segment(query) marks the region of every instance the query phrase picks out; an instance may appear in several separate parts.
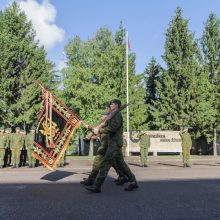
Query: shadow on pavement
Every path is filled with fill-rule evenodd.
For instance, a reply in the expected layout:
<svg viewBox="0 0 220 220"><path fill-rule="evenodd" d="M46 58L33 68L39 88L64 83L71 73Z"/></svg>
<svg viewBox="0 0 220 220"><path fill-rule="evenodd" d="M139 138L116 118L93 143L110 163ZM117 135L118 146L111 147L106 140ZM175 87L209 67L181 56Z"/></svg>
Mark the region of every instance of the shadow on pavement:
<svg viewBox="0 0 220 220"><path fill-rule="evenodd" d="M220 219L219 199L220 187L220 179L172 180L160 181L145 181L139 182L140 189L130 192L124 191L124 186L115 186L111 179L107 179L102 188L102 193L98 194L87 192L83 186L76 182L69 183L27 184L16 184L0 184L0 203L1 207L0 214L0 219L5 220L12 220L16 219L29 220L45 220L49 219L58 220L67 220L71 219L78 220L88 220L92 219L99 220L114 220L118 219L123 220L134 220L139 219L148 220L209 220Z"/></svg>
<svg viewBox="0 0 220 220"><path fill-rule="evenodd" d="M215 164L201 163L194 163L191 165L197 165L210 166L220 166L220 165Z"/></svg>
<svg viewBox="0 0 220 220"><path fill-rule="evenodd" d="M55 182L59 180L75 174L77 173L65 171L56 170L55 172L51 172L51 173L44 175L46 176L41 177L41 179L50 181Z"/></svg>
<svg viewBox="0 0 220 220"><path fill-rule="evenodd" d="M137 164L128 162L128 164L133 166L142 167L140 164Z"/></svg>
<svg viewBox="0 0 220 220"><path fill-rule="evenodd" d="M184 167L181 165L172 164L164 163L157 163L157 164L166 166L170 166L179 167Z"/></svg>

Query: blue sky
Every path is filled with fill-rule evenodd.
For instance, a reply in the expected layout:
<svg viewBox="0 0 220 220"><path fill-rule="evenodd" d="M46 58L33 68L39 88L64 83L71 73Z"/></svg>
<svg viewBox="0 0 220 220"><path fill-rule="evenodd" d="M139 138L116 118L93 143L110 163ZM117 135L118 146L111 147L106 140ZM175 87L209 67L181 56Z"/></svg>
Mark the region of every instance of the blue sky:
<svg viewBox="0 0 220 220"><path fill-rule="evenodd" d="M29 14L35 19L42 18L42 22L36 21L41 35L45 43L52 43L46 48L48 53L48 58L59 66L63 59L62 51L64 47L73 36L78 35L84 40L93 37L97 30L102 27L106 27L114 33L118 28L121 20L123 25L128 31L132 52L136 52L136 69L137 73L143 72L153 55L158 62L162 64L161 56L164 52L165 33L177 7L180 6L183 10L183 17L189 20L189 27L192 32L195 32L195 37L200 39L204 27L204 23L207 19L209 14L213 12L220 18L220 0L76 0L18 0ZM4 9L7 4L9 4L10 0L0 0L0 10ZM44 28L39 27L47 19L48 21ZM31 8L29 3L36 2L35 6ZM43 19L44 16L49 18Z"/></svg>

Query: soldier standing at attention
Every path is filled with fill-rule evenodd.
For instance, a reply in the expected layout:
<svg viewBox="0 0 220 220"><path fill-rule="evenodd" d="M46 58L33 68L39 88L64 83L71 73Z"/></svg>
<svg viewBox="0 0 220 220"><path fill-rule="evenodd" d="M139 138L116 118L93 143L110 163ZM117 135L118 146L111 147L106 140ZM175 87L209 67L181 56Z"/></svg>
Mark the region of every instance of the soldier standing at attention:
<svg viewBox="0 0 220 220"><path fill-rule="evenodd" d="M148 135L144 132L139 132L138 136L140 141L140 154L141 166L144 167L148 167L147 162L148 154L148 150L150 146L150 139L149 135Z"/></svg>
<svg viewBox="0 0 220 220"><path fill-rule="evenodd" d="M180 130L179 134L180 134L182 141L182 146L183 162L183 168L188 167L192 167L189 164L190 151L192 146L192 142L191 137L188 131L188 127L186 126L184 126L183 130Z"/></svg>
<svg viewBox="0 0 220 220"><path fill-rule="evenodd" d="M3 168L4 166L5 151L6 145L6 136L4 132L4 129L2 128L0 128L0 168Z"/></svg>
<svg viewBox="0 0 220 220"><path fill-rule="evenodd" d="M123 173L127 176L130 183L128 187L124 189L131 192L133 189L137 189L138 187L135 176L134 175L129 168L125 162L123 157L121 148L123 144L123 121L122 117L121 112L119 112L113 116L108 122L107 126L103 128L99 129L94 128L93 131L96 134L100 133L101 134L107 134L108 138L108 146L103 160L100 167L99 172L95 180L94 186L86 187L86 189L92 192L99 193L101 192L101 187L103 184L112 165L116 164L122 173ZM113 99L110 103L111 112L117 111L120 107L121 105L121 101L117 99Z"/></svg>
<svg viewBox="0 0 220 220"><path fill-rule="evenodd" d="M32 156L32 152L34 151L33 146L34 148L33 140L34 142L34 134L35 130L34 129L30 129L32 130L26 135L25 140L25 147L27 151L28 163L29 168L34 168L35 166L36 159Z"/></svg>
<svg viewBox="0 0 220 220"><path fill-rule="evenodd" d="M20 162L19 166L25 166L26 165L27 157L27 149L25 145L25 141L26 133L24 130L20 130L20 134L22 135L24 139L24 143L22 147L22 149L20 155Z"/></svg>
<svg viewBox="0 0 220 220"><path fill-rule="evenodd" d="M65 165L65 157L66 151L64 151L57 165L59 167L64 167Z"/></svg>
<svg viewBox="0 0 220 220"><path fill-rule="evenodd" d="M18 126L16 129L16 133L12 133L10 138L10 143L12 154L12 160L13 168L15 168L19 166L20 161L20 157L21 151L23 147L24 143L24 136L20 133L20 129Z"/></svg>
<svg viewBox="0 0 220 220"><path fill-rule="evenodd" d="M7 128L5 129L6 141L6 145L5 160L5 166L10 166L11 162L11 150L10 146L11 128Z"/></svg>

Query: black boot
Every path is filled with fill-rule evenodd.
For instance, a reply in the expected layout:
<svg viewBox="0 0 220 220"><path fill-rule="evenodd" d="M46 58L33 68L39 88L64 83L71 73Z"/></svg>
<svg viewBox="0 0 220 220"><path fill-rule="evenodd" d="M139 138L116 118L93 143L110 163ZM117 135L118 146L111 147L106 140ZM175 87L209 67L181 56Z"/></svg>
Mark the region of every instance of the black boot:
<svg viewBox="0 0 220 220"><path fill-rule="evenodd" d="M88 179L83 179L85 180L79 182L83 185L89 186L93 185L94 181L92 179L86 178Z"/></svg>
<svg viewBox="0 0 220 220"><path fill-rule="evenodd" d="M186 167L192 168L191 167L188 163L187 164L186 162Z"/></svg>
<svg viewBox="0 0 220 220"><path fill-rule="evenodd" d="M123 184L128 182L128 178L126 176L124 177L119 177L117 183L116 181L116 185L125 185Z"/></svg>
<svg viewBox="0 0 220 220"><path fill-rule="evenodd" d="M96 184L93 186L87 186L84 188L91 192L96 193L100 193L101 191L101 184Z"/></svg>
<svg viewBox="0 0 220 220"><path fill-rule="evenodd" d="M186 167L186 163L184 163L183 166L184 169Z"/></svg>
<svg viewBox="0 0 220 220"><path fill-rule="evenodd" d="M135 189L139 188L139 187L136 181L132 182L128 185L129 186L124 189L126 191L133 191Z"/></svg>

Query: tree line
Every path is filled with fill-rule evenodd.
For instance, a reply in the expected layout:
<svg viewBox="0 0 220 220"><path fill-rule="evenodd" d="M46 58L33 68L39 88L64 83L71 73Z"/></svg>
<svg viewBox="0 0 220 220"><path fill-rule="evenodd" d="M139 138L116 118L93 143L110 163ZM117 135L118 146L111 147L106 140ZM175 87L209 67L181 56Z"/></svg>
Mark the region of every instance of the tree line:
<svg viewBox="0 0 220 220"><path fill-rule="evenodd" d="M5 127L14 127L19 126L28 130L35 123L41 100L41 92L38 86L33 83L38 79L42 85L52 92L68 106L82 119L94 125L99 119L100 114L104 111L108 101L115 97L121 99L122 103L126 103L126 60L125 56L126 50L125 33L126 31L121 22L117 31L113 33L107 28L101 28L89 39L83 40L78 36L74 36L65 46L64 50L66 54L66 67L59 73L55 70L55 66L47 57L45 49L35 40L36 34L31 23L15 2L0 13L0 124ZM181 8L177 7L166 31L163 59L163 66L153 57L149 60L143 73L137 73L135 69L136 56L134 52L129 53L129 96L132 101L130 108L130 130L178 130L182 126L188 124L191 128L194 138L205 137L208 143L213 142L216 138L217 133L220 129L220 88L219 84L220 78L220 20L211 12L204 25L204 29L200 39L196 39L193 32L189 28L189 21L183 17ZM126 127L126 111L123 111L124 127Z"/></svg>

